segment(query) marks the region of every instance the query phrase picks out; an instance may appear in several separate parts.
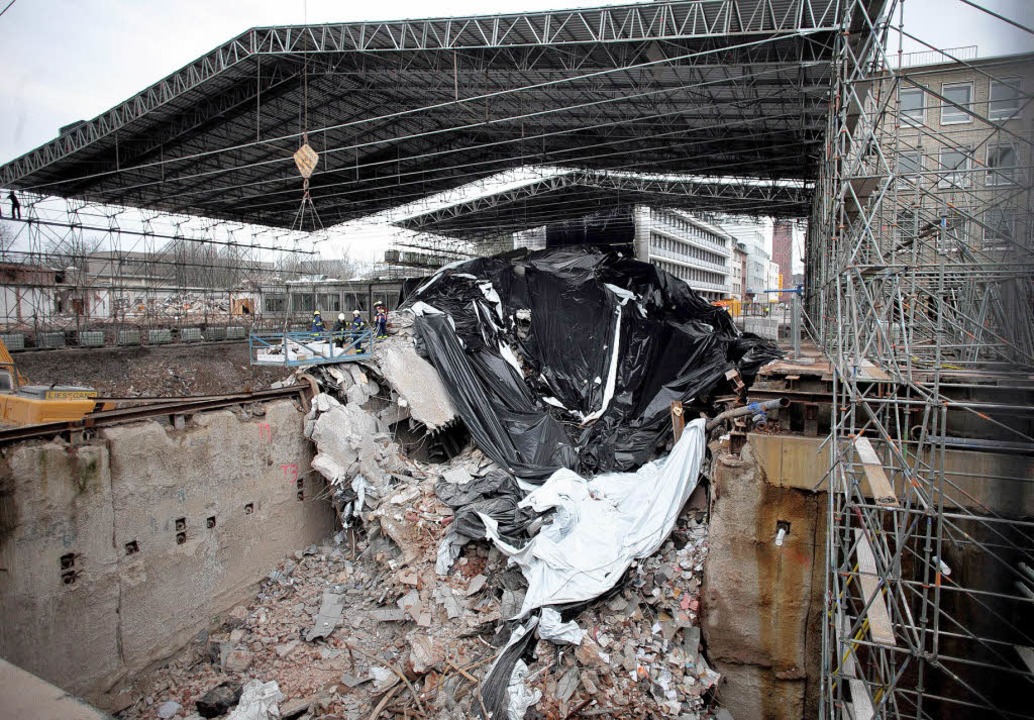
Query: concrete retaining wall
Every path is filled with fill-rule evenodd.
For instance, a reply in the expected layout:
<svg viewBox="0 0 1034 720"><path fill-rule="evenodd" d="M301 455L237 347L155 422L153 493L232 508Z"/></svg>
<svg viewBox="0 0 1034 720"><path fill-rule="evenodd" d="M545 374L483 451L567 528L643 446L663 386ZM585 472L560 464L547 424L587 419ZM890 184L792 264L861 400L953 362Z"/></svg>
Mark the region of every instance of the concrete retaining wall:
<svg viewBox="0 0 1034 720"><path fill-rule="evenodd" d="M718 698L737 720L799 720L816 717L820 684L821 630L825 571L825 546L828 497L824 481L830 458L823 439L790 435L751 434L740 456L720 455L715 464L709 537L710 550L704 572L702 626L708 658L723 677ZM958 502L980 512L988 508L1011 518L1034 515L1034 494L1025 491L1032 468L1030 457L949 449L945 454L946 489ZM1016 566L1021 554L1003 555L1002 567L987 563L985 554L963 548L945 547L946 562L973 587L989 594L980 605L954 608L951 614L970 628L982 627L980 634L1007 645L1009 624L999 620L1015 612L1017 605L994 607L995 597L1009 592L1016 577L1004 570ZM983 688L987 697L1006 692L1012 679L963 668L970 686ZM958 519L959 528L983 543L983 528ZM791 524L782 547L774 545L779 522ZM946 694L951 690L945 685L927 685L934 694ZM871 495L868 484L862 482L861 493ZM903 479L893 477L899 493ZM1024 621L1016 616L1012 628Z"/></svg>
<svg viewBox="0 0 1034 720"><path fill-rule="evenodd" d="M252 587L285 555L331 534L334 524L332 508L321 497L324 482L309 471L312 449L301 433L302 418L291 401L266 404L264 417L240 417L230 410L194 415L182 431L154 421L103 430L97 441L76 447L57 442L20 445L7 450L0 462L0 655L66 690L87 696L104 690L122 678L172 654L217 616L250 594Z"/></svg>
<svg viewBox="0 0 1034 720"><path fill-rule="evenodd" d="M779 478L769 478L747 445L740 458L722 454L715 465L709 553L704 575L702 625L708 658L724 677L717 697L737 720L797 720L816 716L819 685L819 660L821 653L821 613L824 582L825 496L777 486ZM790 529L781 548L774 544L779 522L789 523Z"/></svg>

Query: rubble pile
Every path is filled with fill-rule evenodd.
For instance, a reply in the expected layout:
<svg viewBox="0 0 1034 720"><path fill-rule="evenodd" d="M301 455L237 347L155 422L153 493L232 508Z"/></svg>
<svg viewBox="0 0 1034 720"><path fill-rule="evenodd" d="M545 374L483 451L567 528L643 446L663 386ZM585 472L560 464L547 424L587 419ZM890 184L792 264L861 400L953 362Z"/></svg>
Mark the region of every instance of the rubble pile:
<svg viewBox="0 0 1034 720"><path fill-rule="evenodd" d="M706 500L692 501L705 459L705 421L689 420L672 445L671 403L683 403L690 418L750 377L775 350L762 340L741 337L723 315L672 278L641 262L563 249L515 259L483 259L445 270L416 289L417 302L394 318L397 335L374 346L373 360L318 367L309 378L322 386L305 418L304 433L317 447L311 467L325 479L343 529L321 546L311 546L273 569L250 605L237 607L148 683L138 682L138 699L121 718L231 717L235 720L408 717L433 718L728 718L713 700L719 677L707 664L700 643L700 583L707 550ZM450 436L446 463L421 462L402 442L416 434L427 444ZM468 428L476 448L449 435L456 427ZM574 325L588 329L586 337L570 337Z"/></svg>
<svg viewBox="0 0 1034 720"><path fill-rule="evenodd" d="M500 476L499 466L473 447L439 466L407 458L391 435L399 401L370 367L348 365L326 371L336 393L316 396L304 430L318 446L313 466L327 478L345 528L321 546L310 546L273 568L252 602L235 608L153 676L152 682L138 678L135 703L118 717L195 719L233 711L245 687L276 683L278 714L241 715L241 719L410 717L465 718L481 713L483 682L509 636L528 582L500 551L486 542L467 542L445 575L436 571L440 549L458 512L439 498ZM563 614L577 624L578 645L536 640L526 654L525 692L537 699L524 718L605 717L706 717L708 691L718 679L702 658L698 625L700 570L707 548L703 512L687 511L656 555L635 563L610 595Z"/></svg>

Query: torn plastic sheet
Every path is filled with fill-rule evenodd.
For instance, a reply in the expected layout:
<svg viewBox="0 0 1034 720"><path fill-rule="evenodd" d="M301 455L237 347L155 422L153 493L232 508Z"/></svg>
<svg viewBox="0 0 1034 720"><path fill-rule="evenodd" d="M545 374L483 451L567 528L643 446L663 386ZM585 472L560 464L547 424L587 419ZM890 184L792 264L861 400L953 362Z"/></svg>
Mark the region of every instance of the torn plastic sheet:
<svg viewBox="0 0 1034 720"><path fill-rule="evenodd" d="M580 645L585 633L574 621L563 622L560 613L552 608L546 607L541 610L538 634L541 639L560 644L564 643L576 645Z"/></svg>
<svg viewBox="0 0 1034 720"><path fill-rule="evenodd" d="M279 704L286 698L280 691L277 681L272 681L265 683L259 680L252 680L243 686L241 698L236 708L227 716L227 720L272 720L280 718Z"/></svg>
<svg viewBox="0 0 1034 720"><path fill-rule="evenodd" d="M515 547L500 537L495 519L483 515L488 538L520 568L529 585L518 617L523 617L536 608L588 601L605 593L616 584L634 560L647 557L657 551L671 532L682 508L696 486L705 449L705 421L699 418L690 422L668 456L645 465L633 473L607 473L587 481L568 469L559 470L519 504L539 512L555 509L554 522L546 525L522 548Z"/></svg>
<svg viewBox="0 0 1034 720"><path fill-rule="evenodd" d="M415 314L418 337L480 450L517 477L540 482L558 468L569 468L586 475L613 470L632 470L652 458L670 436L670 402L708 404L708 398L732 390L725 373L736 368L748 383L762 364L781 355L772 342L739 333L725 310L712 306L681 281L648 263L583 248L559 248L472 260L435 274L433 283L425 282L407 299Z"/></svg>
<svg viewBox="0 0 1034 720"><path fill-rule="evenodd" d="M439 500L454 509L454 515L449 532L468 538L481 539L485 537L485 525L482 519L483 514L489 516L495 521L497 532L510 544L521 544L519 539L536 515L534 511L519 505L525 494L513 476L499 470L495 470L460 486L440 479L436 484L435 491Z"/></svg>
<svg viewBox="0 0 1034 720"><path fill-rule="evenodd" d="M510 688L519 662L532 643L539 620L537 616L531 618L514 628L506 645L487 671L480 690L483 706L488 713L487 719L480 708L475 708L476 715L483 720L506 717L510 718L511 695ZM518 679L521 685L520 689L515 688L518 698L528 691L523 685L523 676ZM514 720L519 720L530 705L536 703L537 699L525 706L521 714L516 716ZM524 673L528 672L525 664ZM514 707L515 713L518 708Z"/></svg>
<svg viewBox="0 0 1034 720"><path fill-rule="evenodd" d="M522 660L518 660L513 669L507 689L508 698L507 711L507 720L522 720L530 707L536 704L542 698L542 692L538 689L531 690L524 684L528 674L528 665Z"/></svg>

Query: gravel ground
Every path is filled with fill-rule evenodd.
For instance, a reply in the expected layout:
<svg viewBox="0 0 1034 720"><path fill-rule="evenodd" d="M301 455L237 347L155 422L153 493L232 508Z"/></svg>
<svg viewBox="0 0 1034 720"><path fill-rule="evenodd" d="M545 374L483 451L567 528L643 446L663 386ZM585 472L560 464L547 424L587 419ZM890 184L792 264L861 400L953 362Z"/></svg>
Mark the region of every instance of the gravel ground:
<svg viewBox="0 0 1034 720"><path fill-rule="evenodd" d="M218 343L148 347L80 349L22 352L13 355L17 368L34 384L84 385L95 388L102 397L171 397L193 395L213 395L253 391L267 388L275 382L283 380L290 374L287 368L252 367L249 363L247 343L222 342Z"/></svg>

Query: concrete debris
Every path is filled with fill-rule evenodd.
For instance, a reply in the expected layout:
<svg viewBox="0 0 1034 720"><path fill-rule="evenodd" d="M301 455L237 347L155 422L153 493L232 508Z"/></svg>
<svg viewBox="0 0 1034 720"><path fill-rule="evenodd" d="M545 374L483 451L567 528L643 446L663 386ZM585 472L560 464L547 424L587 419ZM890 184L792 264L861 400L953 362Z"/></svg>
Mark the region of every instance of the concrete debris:
<svg viewBox="0 0 1034 720"><path fill-rule="evenodd" d="M442 478L447 482L461 485L469 483L472 479L472 475L463 467L457 467L442 474Z"/></svg>
<svg viewBox="0 0 1034 720"><path fill-rule="evenodd" d="M460 513L438 499L436 483L476 484L499 470L481 453L468 446L446 462L432 464L406 455L394 427L385 427L379 417L385 406L398 404L396 380L388 384L377 367L321 367L330 389L325 400L315 400L306 423L317 450L312 468L326 478L344 528L332 538L284 559L267 576L252 599L227 612L222 620L152 674L137 677L131 689L135 703L120 714L121 720L154 720L157 703L168 701L200 710L216 690L229 693L245 686L232 720L266 720L297 711L300 718L369 718L376 707L380 717L467 718L479 713L479 690L511 634L507 620L518 615L529 584L503 553L483 539L448 534ZM671 533L655 553L635 560L609 593L561 616L556 606L533 611L531 620L542 622L519 662L499 678L507 691L508 717L676 718L694 720L714 717L710 704L718 676L708 665L701 650L699 625L701 568L707 553L706 513L687 508L676 519ZM564 522L556 513L540 516L523 541L541 526ZM441 575L437 571L440 547L449 561ZM347 396L352 388L366 398L362 405Z"/></svg>
<svg viewBox="0 0 1034 720"><path fill-rule="evenodd" d="M178 714L182 707L179 703L172 701L165 701L157 709L157 716L162 720L168 720Z"/></svg>
<svg viewBox="0 0 1034 720"><path fill-rule="evenodd" d="M305 636L306 642L311 642L317 638L325 638L332 632L337 625L345 606L346 600L343 587L336 585L324 591L321 606L312 628Z"/></svg>
<svg viewBox="0 0 1034 720"><path fill-rule="evenodd" d="M395 341L375 344L374 356L382 376L405 402L405 406L413 418L432 432L445 427L456 419L457 414L449 395L433 366L417 354L411 342L404 337Z"/></svg>
<svg viewBox="0 0 1034 720"><path fill-rule="evenodd" d="M228 653L223 664L224 669L232 673L242 673L249 669L253 661L253 654L247 650L239 649L234 649Z"/></svg>
<svg viewBox="0 0 1034 720"><path fill-rule="evenodd" d="M410 650L409 665L413 672L419 675L423 675L434 669L440 669L446 658L446 649L441 642L422 631L411 633L407 636L410 644Z"/></svg>
<svg viewBox="0 0 1034 720"><path fill-rule="evenodd" d="M289 700L282 705L279 710L281 720L293 720L300 717L305 713L309 711L313 704L313 698L306 698L302 699Z"/></svg>

